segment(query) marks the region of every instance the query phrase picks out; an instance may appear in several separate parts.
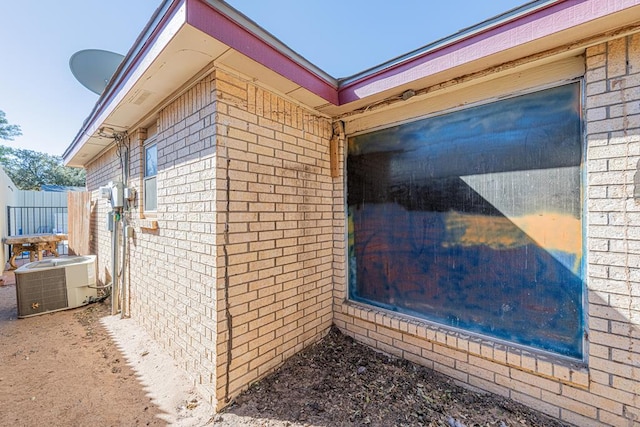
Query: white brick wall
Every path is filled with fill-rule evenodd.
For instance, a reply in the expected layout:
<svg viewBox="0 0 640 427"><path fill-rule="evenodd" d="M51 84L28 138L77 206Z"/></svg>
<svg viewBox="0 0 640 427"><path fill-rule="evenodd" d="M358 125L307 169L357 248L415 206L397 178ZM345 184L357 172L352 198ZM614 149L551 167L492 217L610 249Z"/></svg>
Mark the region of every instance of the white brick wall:
<svg viewBox="0 0 640 427"><path fill-rule="evenodd" d="M589 164L587 168L589 197L588 202L588 267L590 348L589 365L591 380L589 391L594 395L612 399L611 405L599 409L599 421L616 425L624 425L632 420L640 424L640 308L639 300L640 292L640 200L634 196L640 151L640 61L640 35L636 34L587 49L587 91L586 106L588 118L587 131Z"/></svg>
<svg viewBox="0 0 640 427"><path fill-rule="evenodd" d="M148 218L142 219L140 204L127 215L135 230L135 236L129 242L128 280L130 284L131 316L145 327L189 373L202 393L214 404L215 398L215 341L216 337L215 284L215 247L214 182L213 155L215 151L212 122L212 80L210 75L160 112L158 119L158 211L154 218L159 222L156 230L140 227L147 225ZM93 206L97 213L92 215L93 251L99 255L100 276L103 280L110 267L110 234L106 229L107 202L97 198L97 188L112 180L122 180L119 161L115 149L111 149L88 167L88 189L93 192ZM136 188L142 201L142 170L143 144L146 132L132 131L130 137L130 186Z"/></svg>

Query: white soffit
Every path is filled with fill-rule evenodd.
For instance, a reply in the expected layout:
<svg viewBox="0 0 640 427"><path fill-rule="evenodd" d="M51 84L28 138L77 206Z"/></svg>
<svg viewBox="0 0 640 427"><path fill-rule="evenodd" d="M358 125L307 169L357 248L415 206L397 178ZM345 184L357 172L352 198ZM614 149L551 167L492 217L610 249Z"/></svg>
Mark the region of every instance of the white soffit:
<svg viewBox="0 0 640 427"><path fill-rule="evenodd" d="M145 89L139 85L146 80L142 77L158 59L162 62L161 54L186 22L186 4L182 3L165 25L163 30L156 38L153 43L146 51L142 57L138 58L130 73L121 80L107 86L107 91L99 100L100 105L96 114L89 117L90 122L87 126L82 128L83 134L76 137L70 153L65 153L65 161L68 166L83 166L94 156L85 156L85 146L89 144L105 148L112 144L112 139L97 136L99 129L107 124L117 131L126 129L126 123L123 125L111 117L114 112L119 106L130 94ZM116 80L121 76L115 75Z"/></svg>
<svg viewBox="0 0 640 427"><path fill-rule="evenodd" d="M67 163L71 166L84 166L91 159L113 143L112 139L98 136L99 129L103 127L112 128L116 131L128 130L146 116L155 110L173 94L207 66L214 67L218 65L226 69L235 70L241 75L264 86L286 95L306 105L314 107L326 104L326 100L242 54L182 21L182 16L178 13L120 87L113 98L95 118Z"/></svg>
<svg viewBox="0 0 640 427"><path fill-rule="evenodd" d="M526 34L517 26L497 34L495 43L487 39L480 42L487 51L485 56L474 50L474 43L465 44L442 55L436 55L431 59L408 64L404 71L380 76L366 76L357 82L354 91L356 99L343 105L333 105L311 90L305 88L256 61L186 23L187 2L183 2L163 26L160 33L128 72L107 95L87 126L82 129L84 134L77 137L65 159L71 166L84 166L94 155L112 144L112 139L97 136L98 130L105 125L118 131L127 130L153 111L206 67L218 66L239 72L238 74L330 116L340 116L398 95L408 89L417 90L479 73L483 75L494 67L500 76L510 72L502 66L513 62L512 71L563 58L579 54L589 45L605 41L608 35L616 38L615 29L640 24L640 6L630 6L621 11L590 20L588 16L574 18L576 22L584 22L559 31L529 36L531 41L514 44L514 39L527 40ZM514 38L500 50L498 40ZM528 31L536 28L528 25Z"/></svg>
<svg viewBox="0 0 640 427"><path fill-rule="evenodd" d="M188 25L184 25L162 52L147 68L122 98L121 102L116 106L105 122L128 129L157 107L169 96L190 80L195 75L228 49L227 47Z"/></svg>
<svg viewBox="0 0 640 427"><path fill-rule="evenodd" d="M229 50L227 53L214 62L214 65L221 66L226 69L234 70L240 75L262 86L288 96L294 100L312 108L317 108L328 103L323 98L297 84L289 79L284 77L265 66L234 50Z"/></svg>

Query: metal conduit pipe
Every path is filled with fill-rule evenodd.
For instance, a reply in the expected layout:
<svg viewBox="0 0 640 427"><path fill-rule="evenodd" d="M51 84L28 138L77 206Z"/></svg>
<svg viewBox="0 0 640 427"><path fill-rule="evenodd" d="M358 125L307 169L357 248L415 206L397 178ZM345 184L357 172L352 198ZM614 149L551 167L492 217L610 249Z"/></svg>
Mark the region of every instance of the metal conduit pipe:
<svg viewBox="0 0 640 427"><path fill-rule="evenodd" d="M118 274L118 236L119 238L118 229L119 222L117 219L117 212L114 208L112 212L112 217L111 219L113 223L112 238L112 244L111 263L112 269L111 273L112 279L112 307L111 314L114 315L118 313L118 298L120 290L119 291Z"/></svg>
<svg viewBox="0 0 640 427"><path fill-rule="evenodd" d="M122 243L121 292L121 318L129 317L129 294L128 283L126 279L128 242L128 232L127 213L130 212L130 202L125 196L123 203L123 210L121 219L122 225ZM129 149L128 144L124 146L122 156L123 180L125 189L129 187Z"/></svg>
<svg viewBox="0 0 640 427"><path fill-rule="evenodd" d="M121 319L129 316L128 294L129 294L127 287L126 275L127 259L127 242L128 244L127 231L128 225L125 217L123 214L122 219L122 253L122 257L121 264L122 262L121 273Z"/></svg>

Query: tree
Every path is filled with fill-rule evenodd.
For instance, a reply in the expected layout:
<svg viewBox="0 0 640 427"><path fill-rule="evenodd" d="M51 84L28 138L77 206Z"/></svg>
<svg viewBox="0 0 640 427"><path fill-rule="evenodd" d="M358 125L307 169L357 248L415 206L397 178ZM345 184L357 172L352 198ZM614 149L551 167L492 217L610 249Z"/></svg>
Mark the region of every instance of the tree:
<svg viewBox="0 0 640 427"><path fill-rule="evenodd" d="M30 150L14 148L0 145L0 163L4 168L7 173L17 187L23 190L40 190L40 186L46 184L52 185L73 186L84 186L86 175L84 169L71 168L63 166L62 161L60 157Z"/></svg>
<svg viewBox="0 0 640 427"><path fill-rule="evenodd" d="M4 111L0 110L0 139L5 140L13 140L14 137L22 135L20 126L16 125L9 124Z"/></svg>
<svg viewBox="0 0 640 427"><path fill-rule="evenodd" d="M30 150L14 148L0 145L0 164L18 188L25 190L40 190L40 185L85 186L86 172L82 169L64 167L60 157ZM0 110L0 140L12 140L17 136L23 135L20 126L9 124L4 111Z"/></svg>

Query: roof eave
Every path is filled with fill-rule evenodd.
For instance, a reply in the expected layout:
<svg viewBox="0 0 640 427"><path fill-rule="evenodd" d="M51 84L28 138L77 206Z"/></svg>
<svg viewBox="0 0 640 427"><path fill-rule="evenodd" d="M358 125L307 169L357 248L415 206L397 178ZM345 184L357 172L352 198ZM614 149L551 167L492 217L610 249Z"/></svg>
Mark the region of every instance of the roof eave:
<svg viewBox="0 0 640 427"><path fill-rule="evenodd" d="M67 165L84 166L113 141L100 140L97 131L109 119L114 130L125 130L151 108L136 110L133 105L148 82L154 80L157 87L162 85L162 93L147 100L155 108L206 65L232 69L329 116L340 115L415 86L425 87L457 76L470 74L546 50L552 50L622 26L640 22L640 0L620 0L608 2L597 0L537 0L349 78L339 81L333 78L300 56L248 18L221 0L164 0L132 48L63 157ZM175 69L184 51L192 54L183 64L188 63L192 68L178 73ZM166 72L173 66L174 72Z"/></svg>
<svg viewBox="0 0 640 427"><path fill-rule="evenodd" d="M582 35L571 34L575 38L562 41L568 44L576 40L575 37L588 37L590 29L586 25L598 19L610 18L611 28L624 25L622 20L611 18L615 15L639 5L640 0L621 0L613 2L603 2L599 0L538 0L455 34L451 36L346 79L340 80L339 97L341 106L370 97L437 74L476 62L486 66L487 58L512 50L511 59L525 55L519 51L522 46L535 44L538 50L558 47L544 42L563 32L568 34L572 29L582 28ZM634 19L634 15L628 15L627 20ZM601 31L594 27L592 31ZM499 59L504 61L504 55Z"/></svg>
<svg viewBox="0 0 640 427"><path fill-rule="evenodd" d="M65 165L83 167L85 163L74 158L78 152L97 131L101 123L96 124L100 116L104 114L114 102L136 67L138 67L146 50L160 37L162 30L172 19L176 17L176 13L185 0L165 0L156 10L117 69L103 92L98 99L89 115L85 120L74 139L64 152L62 158Z"/></svg>
<svg viewBox="0 0 640 427"><path fill-rule="evenodd" d="M169 65L179 54L167 52L180 36L189 37L199 43L208 45L200 59L206 57L206 62L199 65L189 76L183 75L184 81L163 85L175 90L202 68L207 63L234 66L257 81L261 80L295 99L314 107L338 102L337 81L287 47L281 42L222 1L204 0L166 0L158 9L126 56L71 144L62 155L66 165L84 167L91 159L112 145L113 140L99 135L99 129L105 125L117 131L127 130L131 120L113 120L115 111L127 103L131 104L137 92L143 91L139 82L162 78L149 71L149 67L163 55L162 60ZM137 116L142 116L142 110L138 108ZM171 91L165 91L164 95L169 96ZM183 47L181 53L190 49Z"/></svg>

